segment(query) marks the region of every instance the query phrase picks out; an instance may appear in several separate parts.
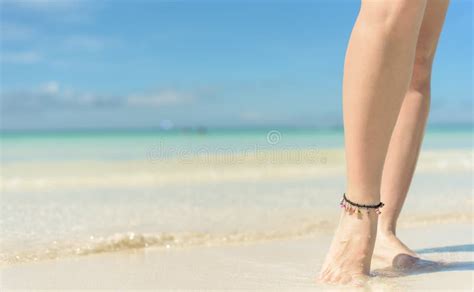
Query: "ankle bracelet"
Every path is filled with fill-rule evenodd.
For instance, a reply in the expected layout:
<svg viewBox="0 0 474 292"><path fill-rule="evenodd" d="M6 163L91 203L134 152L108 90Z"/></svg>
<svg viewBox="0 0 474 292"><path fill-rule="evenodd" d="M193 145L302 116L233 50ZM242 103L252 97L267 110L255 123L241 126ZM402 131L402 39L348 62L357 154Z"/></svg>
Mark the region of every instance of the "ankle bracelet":
<svg viewBox="0 0 474 292"><path fill-rule="evenodd" d="M345 192L342 199L340 203L340 207L351 213L353 213L357 211L357 214L362 214L361 209L366 209L368 214L370 210L371 209L375 209L376 214L381 214L380 207L381 209L384 205L385 204L381 202L377 204L373 205L369 205L359 204L351 201L347 198Z"/></svg>

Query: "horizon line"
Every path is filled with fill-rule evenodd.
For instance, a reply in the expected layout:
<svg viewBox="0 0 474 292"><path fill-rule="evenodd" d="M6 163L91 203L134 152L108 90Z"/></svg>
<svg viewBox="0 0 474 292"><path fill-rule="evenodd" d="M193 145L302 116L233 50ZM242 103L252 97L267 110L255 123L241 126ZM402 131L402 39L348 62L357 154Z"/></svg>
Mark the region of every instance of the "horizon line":
<svg viewBox="0 0 474 292"><path fill-rule="evenodd" d="M4 129L0 128L0 134L42 134L65 133L112 133L149 132L172 133L182 132L183 133L201 133L225 131L233 131L237 132L242 131L266 131L271 130L294 131L298 130L317 131L343 131L343 125L323 126L302 126L280 125L250 126L225 126L221 127L217 126L200 126L190 126L174 127L170 129L165 129L159 126L141 127L106 127L98 128L86 127L82 128L78 127L50 128L34 128L12 129ZM428 124L426 130L450 130L454 129L461 130L473 129L474 123L439 123L435 124Z"/></svg>

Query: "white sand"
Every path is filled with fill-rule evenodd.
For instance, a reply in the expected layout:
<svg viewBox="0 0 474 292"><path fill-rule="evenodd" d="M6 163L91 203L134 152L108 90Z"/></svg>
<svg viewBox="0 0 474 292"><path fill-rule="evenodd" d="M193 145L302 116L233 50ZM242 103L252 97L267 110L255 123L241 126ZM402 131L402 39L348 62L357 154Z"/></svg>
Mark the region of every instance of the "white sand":
<svg viewBox="0 0 474 292"><path fill-rule="evenodd" d="M216 290L284 290L288 291L341 289L341 287L325 286L316 283L314 279L321 265L330 240L330 235L278 241L265 242L248 245L240 245L213 247L198 247L172 250L152 249L130 252L123 252L12 265L2 269L1 287L3 291L15 289L76 289L134 289L169 290L173 289ZM377 291L401 291L432 290L449 291L458 290L473 291L474 249L471 224L439 224L420 227L404 228L399 233L407 244L418 251L425 249L422 255L425 259L445 261L449 266L439 269L426 269L410 275L390 278L378 276L371 279L367 286ZM384 268L375 260L372 265L374 270Z"/></svg>

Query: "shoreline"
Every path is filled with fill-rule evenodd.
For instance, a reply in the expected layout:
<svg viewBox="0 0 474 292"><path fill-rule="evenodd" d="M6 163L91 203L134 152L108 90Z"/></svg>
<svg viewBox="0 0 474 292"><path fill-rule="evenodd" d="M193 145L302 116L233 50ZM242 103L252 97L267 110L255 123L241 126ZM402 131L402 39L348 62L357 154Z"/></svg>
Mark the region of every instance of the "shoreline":
<svg viewBox="0 0 474 292"><path fill-rule="evenodd" d="M152 248L140 250L117 252L12 265L1 268L2 290L21 289L190 289L289 290L333 289L337 287L317 284L314 280L321 265L332 234L321 235L292 239L282 239L256 243L221 246L205 246L174 249ZM413 290L433 289L469 291L473 289L474 265L474 247L472 233L472 224L447 223L424 226L401 228L399 233L402 239L411 247L420 252L423 259L441 261L446 264L442 268L421 270L407 275L394 276L374 258L371 270L380 276L372 277L368 284L369 288Z"/></svg>
<svg viewBox="0 0 474 292"><path fill-rule="evenodd" d="M299 227L285 230L267 230L225 233L182 232L174 233L144 233L132 231L112 234L108 236L95 238L88 242L84 242L80 245L73 245L66 243L54 242L55 244L46 249L28 250L0 257L0 269L7 268L11 266L55 260L59 261L63 260L115 253L141 253L150 250L184 250L198 248L222 248L236 246L266 244L277 241L295 241L324 236L332 233L335 227L334 222L337 218L331 214L324 220L318 222L316 218L300 222ZM473 213L460 212L456 214L452 213L419 216L409 215L401 219L398 225L401 229L426 228L439 224L446 225L446 224L459 225L469 224L474 221Z"/></svg>

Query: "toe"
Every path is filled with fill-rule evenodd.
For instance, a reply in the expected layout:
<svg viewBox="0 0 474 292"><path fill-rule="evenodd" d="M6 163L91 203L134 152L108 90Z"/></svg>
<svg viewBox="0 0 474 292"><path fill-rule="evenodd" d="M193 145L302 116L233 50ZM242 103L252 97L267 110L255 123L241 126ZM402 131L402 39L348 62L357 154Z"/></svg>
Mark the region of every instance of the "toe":
<svg viewBox="0 0 474 292"><path fill-rule="evenodd" d="M368 279L368 276L363 274L354 274L356 275L352 275L350 280L350 284L357 287L361 287L364 286Z"/></svg>
<svg viewBox="0 0 474 292"><path fill-rule="evenodd" d="M319 274L319 279L321 280L325 279L329 272L329 269L325 268L321 270Z"/></svg>
<svg viewBox="0 0 474 292"><path fill-rule="evenodd" d="M348 284L351 280L351 277L348 275L343 275L340 280L340 283L346 285L344 284Z"/></svg>
<svg viewBox="0 0 474 292"><path fill-rule="evenodd" d="M325 279L325 283L332 283L332 273L330 273L326 275Z"/></svg>
<svg viewBox="0 0 474 292"><path fill-rule="evenodd" d="M341 282L342 275L338 273L339 274L333 274L331 278L331 283L338 284Z"/></svg>
<svg viewBox="0 0 474 292"><path fill-rule="evenodd" d="M323 276L322 282L325 283L331 283L332 277L333 277L333 273L332 270L328 269L329 270L326 270Z"/></svg>

